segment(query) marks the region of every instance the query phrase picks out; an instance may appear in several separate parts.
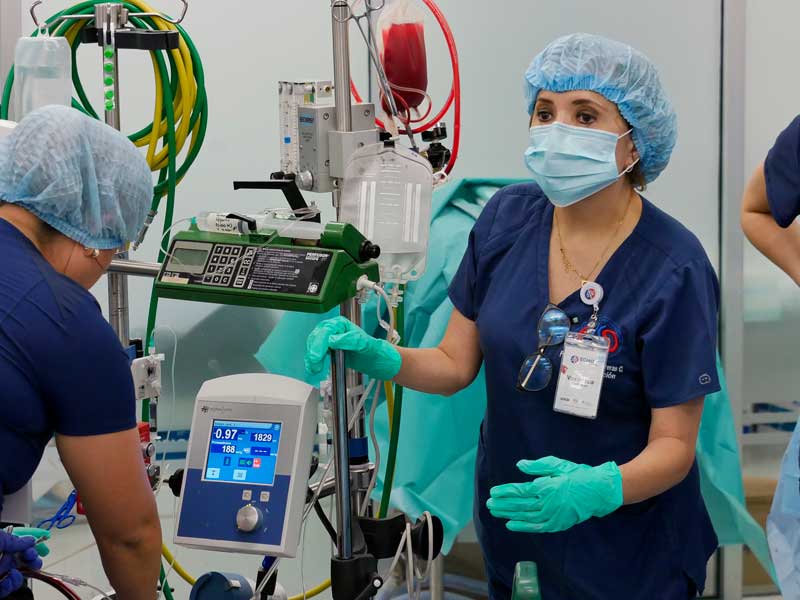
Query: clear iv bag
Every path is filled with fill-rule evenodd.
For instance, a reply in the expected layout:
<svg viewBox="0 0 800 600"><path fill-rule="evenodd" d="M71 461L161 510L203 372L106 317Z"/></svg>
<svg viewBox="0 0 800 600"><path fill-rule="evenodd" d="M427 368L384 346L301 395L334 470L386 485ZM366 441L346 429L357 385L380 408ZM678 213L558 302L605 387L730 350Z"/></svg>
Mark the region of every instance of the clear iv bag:
<svg viewBox="0 0 800 600"><path fill-rule="evenodd" d="M413 151L389 142L365 146L353 154L346 168L340 210L340 220L353 225L370 241L380 246L381 252L378 260L382 283L403 283L420 279L426 267L433 184L432 168L428 162Z"/></svg>
<svg viewBox="0 0 800 600"><path fill-rule="evenodd" d="M13 113L16 120L20 120L29 113L44 106L54 104L71 106L72 84L71 73L72 69L71 50L65 37L51 37L47 35L40 35L36 37L23 37L18 40L15 51L14 74L14 98Z"/></svg>

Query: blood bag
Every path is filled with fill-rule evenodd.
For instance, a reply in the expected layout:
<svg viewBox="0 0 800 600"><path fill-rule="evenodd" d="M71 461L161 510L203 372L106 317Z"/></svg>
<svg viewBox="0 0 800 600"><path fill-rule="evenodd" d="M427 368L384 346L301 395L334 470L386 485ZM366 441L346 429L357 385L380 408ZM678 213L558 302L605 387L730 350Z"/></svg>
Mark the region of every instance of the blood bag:
<svg viewBox="0 0 800 600"><path fill-rule="evenodd" d="M353 225L370 241L380 246L381 253L378 259L382 283L403 283L419 279L425 271L430 226L433 179L430 163L409 149L387 142L365 146L354 153L346 168L340 210L340 220Z"/></svg>
<svg viewBox="0 0 800 600"><path fill-rule="evenodd" d="M427 62L424 33L424 13L410 0L395 0L382 11L378 24L381 60L388 80L395 94L395 98L400 97L402 101L396 102L398 110L402 113L405 108L417 108L424 100L428 85Z"/></svg>
<svg viewBox="0 0 800 600"><path fill-rule="evenodd" d="M71 106L72 84L71 73L72 69L71 50L65 37L54 37L44 34L36 37L23 37L18 40L15 51L14 74L14 115L17 122L27 114L46 105L56 104Z"/></svg>

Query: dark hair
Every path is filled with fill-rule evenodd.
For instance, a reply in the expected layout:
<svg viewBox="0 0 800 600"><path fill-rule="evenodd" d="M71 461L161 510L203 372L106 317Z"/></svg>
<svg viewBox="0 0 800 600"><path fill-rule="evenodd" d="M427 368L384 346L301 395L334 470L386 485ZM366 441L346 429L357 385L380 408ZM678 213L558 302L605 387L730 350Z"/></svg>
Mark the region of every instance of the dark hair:
<svg viewBox="0 0 800 600"><path fill-rule="evenodd" d="M644 191L647 185L647 181L641 168L641 162L637 162L629 173L626 174L626 179L637 191Z"/></svg>

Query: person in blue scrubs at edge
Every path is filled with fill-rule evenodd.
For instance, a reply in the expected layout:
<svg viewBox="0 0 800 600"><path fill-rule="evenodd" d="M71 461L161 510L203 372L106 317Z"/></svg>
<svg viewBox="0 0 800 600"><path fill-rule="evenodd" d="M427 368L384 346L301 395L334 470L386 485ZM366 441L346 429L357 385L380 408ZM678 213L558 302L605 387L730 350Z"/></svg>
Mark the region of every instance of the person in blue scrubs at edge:
<svg viewBox="0 0 800 600"><path fill-rule="evenodd" d="M51 105L28 114L0 144L0 254L3 266L0 281L0 457L0 512L4 497L19 490L31 479L50 439L54 436L59 456L81 499L106 572L119 600L152 600L156 594L160 564L161 530L154 498L144 467L136 423L134 390L128 357L89 290L106 271L115 253L134 240L146 217L153 192L150 169L136 148L119 132L70 108Z"/></svg>
<svg viewBox="0 0 800 600"><path fill-rule="evenodd" d="M437 348L407 350L373 338L340 317L324 322L308 337L306 363L309 372L321 371L329 348L345 350L348 365L372 377L435 394L449 395L469 385L484 362L488 406L479 434L474 519L484 556L491 599L508 599L517 561L536 562L543 600L682 599L695 597L704 588L707 563L718 543L699 489L695 444L705 396L720 389L716 366L719 283L700 242L688 229L637 193L667 166L676 138L676 117L653 64L635 48L594 35L574 34L554 40L532 62L525 76L531 130L525 159L535 182L505 187L488 203L471 232L468 248L448 294L455 307L445 337ZM593 327L597 336L588 339L578 334Z"/></svg>
<svg viewBox="0 0 800 600"><path fill-rule="evenodd" d="M744 233L755 247L794 280L800 286L800 224L794 222L800 213L800 115L779 135L763 163L757 167L745 189L743 201L741 221Z"/></svg>

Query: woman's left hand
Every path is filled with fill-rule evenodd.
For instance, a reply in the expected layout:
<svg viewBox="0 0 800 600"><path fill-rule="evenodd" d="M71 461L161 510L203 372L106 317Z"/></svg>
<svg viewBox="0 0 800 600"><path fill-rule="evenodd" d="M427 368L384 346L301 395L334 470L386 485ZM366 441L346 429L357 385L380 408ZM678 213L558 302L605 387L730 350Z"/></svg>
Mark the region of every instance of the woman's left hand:
<svg viewBox="0 0 800 600"><path fill-rule="evenodd" d="M491 496L486 505L494 517L510 520L505 526L512 531L534 533L556 532L565 530L592 517L604 517L623 505L622 475L616 463L608 462L596 467L571 462L550 456L537 460L522 460L517 463L518 470L537 479L524 483L512 483L493 487L490 492Z"/></svg>

